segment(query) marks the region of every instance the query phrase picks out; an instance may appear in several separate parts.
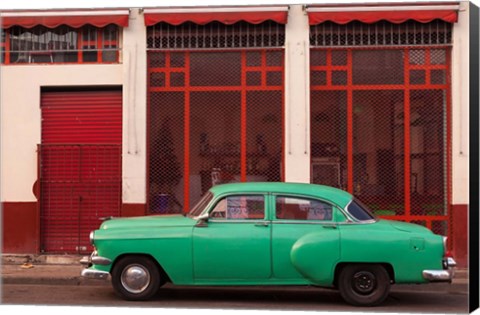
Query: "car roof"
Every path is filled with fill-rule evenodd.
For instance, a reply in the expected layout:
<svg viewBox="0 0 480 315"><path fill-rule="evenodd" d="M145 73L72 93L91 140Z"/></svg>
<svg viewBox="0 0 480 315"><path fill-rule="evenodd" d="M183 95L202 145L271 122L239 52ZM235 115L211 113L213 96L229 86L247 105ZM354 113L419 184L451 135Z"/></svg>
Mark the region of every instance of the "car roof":
<svg viewBox="0 0 480 315"><path fill-rule="evenodd" d="M248 182L246 183L230 183L213 186L210 190L214 195L243 192L248 193L273 193L280 194L282 193L308 196L327 199L344 208L352 199L352 195L345 191L332 187L328 186L304 183L278 182Z"/></svg>

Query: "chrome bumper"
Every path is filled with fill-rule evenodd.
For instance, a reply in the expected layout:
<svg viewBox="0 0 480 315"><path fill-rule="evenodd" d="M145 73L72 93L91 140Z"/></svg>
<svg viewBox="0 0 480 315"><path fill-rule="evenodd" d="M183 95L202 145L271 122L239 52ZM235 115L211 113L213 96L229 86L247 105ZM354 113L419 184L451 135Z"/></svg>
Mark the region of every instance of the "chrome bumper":
<svg viewBox="0 0 480 315"><path fill-rule="evenodd" d="M456 265L456 263L454 259L450 257L449 257L443 260L443 262L444 270L424 270L422 274L424 279L429 281L432 282L450 282L453 280L454 274L454 269L453 269Z"/></svg>
<svg viewBox="0 0 480 315"><path fill-rule="evenodd" d="M81 276L87 278L104 280L108 278L109 274L109 272L91 269L88 268L95 264L98 265L109 265L113 262L109 259L104 257L97 256L97 252L95 251L90 255L92 256L86 256L81 259L80 262L83 265L87 267L81 271Z"/></svg>
<svg viewBox="0 0 480 315"><path fill-rule="evenodd" d="M89 256L84 256L80 261L81 264L86 266L88 267L94 264L99 265L109 265L113 262L109 259L104 257L98 256L96 251L95 251Z"/></svg>
<svg viewBox="0 0 480 315"><path fill-rule="evenodd" d="M106 280L108 278L109 274L109 272L96 270L88 269L83 269L81 273L81 276L86 278L102 280Z"/></svg>

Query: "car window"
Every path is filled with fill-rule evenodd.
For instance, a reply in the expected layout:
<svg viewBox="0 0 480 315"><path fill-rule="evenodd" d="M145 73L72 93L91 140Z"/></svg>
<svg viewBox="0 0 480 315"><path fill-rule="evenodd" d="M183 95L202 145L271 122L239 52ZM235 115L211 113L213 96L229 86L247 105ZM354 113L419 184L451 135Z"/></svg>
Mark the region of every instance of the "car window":
<svg viewBox="0 0 480 315"><path fill-rule="evenodd" d="M367 221L376 220L375 216L371 213L365 205L357 199L355 199L348 205L347 209L348 213L354 217L356 219L360 221Z"/></svg>
<svg viewBox="0 0 480 315"><path fill-rule="evenodd" d="M199 215L203 212L205 208L208 204L213 198L213 194L211 192L207 192L196 204L191 210L189 213L189 216L194 217Z"/></svg>
<svg viewBox="0 0 480 315"><path fill-rule="evenodd" d="M276 196L276 219L295 220L313 220L332 221L333 206L323 201L313 199L293 197Z"/></svg>
<svg viewBox="0 0 480 315"><path fill-rule="evenodd" d="M237 196L229 196L222 199L217 203L213 209L210 214L210 218L214 220L216 219L237 220L262 219L264 218L265 208L264 196Z"/></svg>

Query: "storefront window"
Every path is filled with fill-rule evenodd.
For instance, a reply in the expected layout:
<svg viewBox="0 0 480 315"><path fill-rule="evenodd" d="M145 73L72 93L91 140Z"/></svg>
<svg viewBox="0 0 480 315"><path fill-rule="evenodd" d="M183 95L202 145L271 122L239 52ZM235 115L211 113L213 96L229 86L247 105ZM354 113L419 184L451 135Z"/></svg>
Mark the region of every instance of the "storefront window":
<svg viewBox="0 0 480 315"><path fill-rule="evenodd" d="M339 25L329 22L311 27L311 95L311 122L312 182L338 187L359 196L375 214L424 225L438 234L447 235L449 198L449 166L450 101L449 64L451 40L451 24L437 20L428 23L410 21L397 25L385 21L368 25L357 22Z"/></svg>

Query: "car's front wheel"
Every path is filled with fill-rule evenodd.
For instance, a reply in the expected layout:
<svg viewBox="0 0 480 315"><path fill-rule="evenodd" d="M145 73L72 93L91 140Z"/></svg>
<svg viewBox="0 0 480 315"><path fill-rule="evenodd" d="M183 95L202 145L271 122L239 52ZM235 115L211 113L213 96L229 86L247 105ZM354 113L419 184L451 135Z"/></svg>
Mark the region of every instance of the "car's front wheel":
<svg viewBox="0 0 480 315"><path fill-rule="evenodd" d="M352 264L344 267L340 272L338 280L338 286L341 296L347 303L358 306L374 306L380 304L387 298L390 288L390 278L388 273L383 266L374 264Z"/></svg>
<svg viewBox="0 0 480 315"><path fill-rule="evenodd" d="M122 258L115 264L111 273L112 277L112 284L116 293L126 300L147 300L154 296L162 284L161 275L157 266L153 260L147 257L141 256L127 256Z"/></svg>

